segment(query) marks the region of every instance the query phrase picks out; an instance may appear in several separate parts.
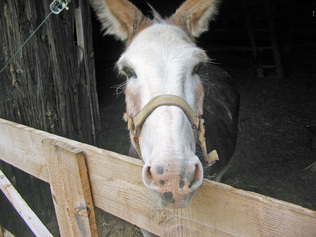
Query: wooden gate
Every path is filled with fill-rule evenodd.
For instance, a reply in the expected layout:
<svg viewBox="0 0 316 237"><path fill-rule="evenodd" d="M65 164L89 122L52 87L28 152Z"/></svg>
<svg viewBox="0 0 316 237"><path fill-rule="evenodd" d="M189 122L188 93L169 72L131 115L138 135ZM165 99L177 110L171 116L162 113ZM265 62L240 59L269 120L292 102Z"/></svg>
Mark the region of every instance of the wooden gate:
<svg viewBox="0 0 316 237"><path fill-rule="evenodd" d="M254 193L236 189L230 186L205 179L197 191L189 207L182 209L163 209L158 207L143 184L141 176L142 162L139 160L101 149L1 119L0 120L0 159L50 184L59 226L62 236L96 236L92 199L94 200L94 205L107 212L158 235L163 236L285 236L316 236L316 212L299 206ZM92 198L90 194L89 183L91 188Z"/></svg>

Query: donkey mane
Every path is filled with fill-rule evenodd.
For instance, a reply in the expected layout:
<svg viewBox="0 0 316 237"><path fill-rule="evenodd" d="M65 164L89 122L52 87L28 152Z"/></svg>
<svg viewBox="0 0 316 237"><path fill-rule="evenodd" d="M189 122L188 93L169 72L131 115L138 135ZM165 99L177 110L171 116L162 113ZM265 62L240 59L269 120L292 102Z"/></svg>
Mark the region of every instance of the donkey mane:
<svg viewBox="0 0 316 237"><path fill-rule="evenodd" d="M152 17L153 15L153 20L152 20L154 24L161 24L165 23L165 22L161 15L148 3L149 8L150 6Z"/></svg>

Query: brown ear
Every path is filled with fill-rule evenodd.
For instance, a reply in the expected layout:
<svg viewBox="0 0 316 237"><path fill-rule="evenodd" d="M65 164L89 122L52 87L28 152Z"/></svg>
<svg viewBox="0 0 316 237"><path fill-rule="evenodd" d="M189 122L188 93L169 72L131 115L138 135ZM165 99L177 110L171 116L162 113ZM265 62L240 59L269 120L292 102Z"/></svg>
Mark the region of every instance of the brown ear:
<svg viewBox="0 0 316 237"><path fill-rule="evenodd" d="M180 7L170 19L173 24L186 28L190 34L194 37L198 37L204 32L208 30L208 24L211 19L217 14L217 7L220 1L221 0L186 0Z"/></svg>
<svg viewBox="0 0 316 237"><path fill-rule="evenodd" d="M102 29L106 31L106 34L110 34L123 41L128 41L135 33L139 28L143 21L144 17L141 11L130 2L126 0L89 0L98 17L102 25Z"/></svg>

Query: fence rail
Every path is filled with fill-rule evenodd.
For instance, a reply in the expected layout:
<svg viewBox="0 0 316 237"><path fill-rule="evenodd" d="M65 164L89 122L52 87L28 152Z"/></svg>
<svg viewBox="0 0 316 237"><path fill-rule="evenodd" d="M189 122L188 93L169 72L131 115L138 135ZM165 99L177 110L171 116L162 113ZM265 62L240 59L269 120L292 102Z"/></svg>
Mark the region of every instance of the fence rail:
<svg viewBox="0 0 316 237"><path fill-rule="evenodd" d="M161 236L316 236L316 212L296 205L254 193L236 189L227 185L207 180L206 179L197 191L189 207L182 209L163 209L158 207L143 184L141 176L142 161L51 134L5 120L0 119L0 159L46 182L50 183L52 191L57 217L62 236L97 236L93 212L86 214L87 210L93 210L91 195L95 206L109 213L147 230ZM61 200L65 203L59 203L56 208L56 201ZM66 223L66 228L61 227L62 223Z"/></svg>

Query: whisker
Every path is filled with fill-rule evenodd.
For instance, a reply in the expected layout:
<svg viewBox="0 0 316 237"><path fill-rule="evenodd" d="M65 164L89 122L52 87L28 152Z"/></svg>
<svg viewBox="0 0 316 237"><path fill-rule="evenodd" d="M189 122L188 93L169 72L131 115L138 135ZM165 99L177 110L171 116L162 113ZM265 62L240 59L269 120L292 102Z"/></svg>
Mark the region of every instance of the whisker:
<svg viewBox="0 0 316 237"><path fill-rule="evenodd" d="M220 63L215 61L217 60L216 59L212 59L210 58L207 62L207 63L215 65L220 65Z"/></svg>
<svg viewBox="0 0 316 237"><path fill-rule="evenodd" d="M204 85L204 89L206 96L209 93L210 89L215 87L215 84L210 81L209 79L209 75L207 74L201 74L200 77L201 80L203 85ZM220 63L215 62L215 59L210 59L206 62L209 64L215 65L219 65Z"/></svg>
<svg viewBox="0 0 316 237"><path fill-rule="evenodd" d="M112 86L111 89L115 89L115 95L117 95L117 96L123 93L126 85L126 82L125 81L117 85Z"/></svg>

